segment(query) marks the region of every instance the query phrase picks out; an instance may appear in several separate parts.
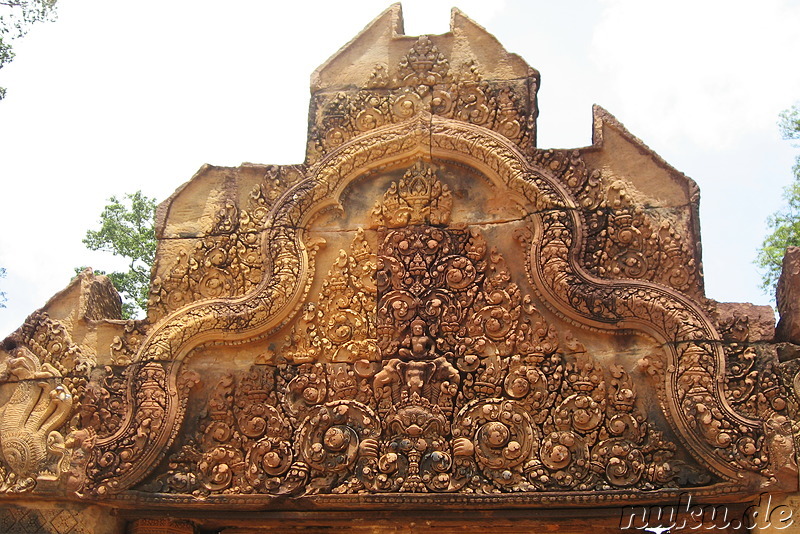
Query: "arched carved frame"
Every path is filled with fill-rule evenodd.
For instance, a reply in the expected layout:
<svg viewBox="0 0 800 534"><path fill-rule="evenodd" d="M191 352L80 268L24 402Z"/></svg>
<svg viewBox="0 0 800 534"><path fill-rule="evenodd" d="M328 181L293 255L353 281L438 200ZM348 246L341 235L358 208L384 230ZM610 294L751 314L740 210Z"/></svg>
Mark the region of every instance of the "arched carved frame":
<svg viewBox="0 0 800 534"><path fill-rule="evenodd" d="M753 488L766 481L769 461L763 438L762 421L745 418L732 409L722 392L725 360L718 333L700 309L686 297L671 288L648 282L598 279L584 271L579 263L583 237L580 213L567 190L546 169L534 168L509 140L488 129L423 113L405 122L377 128L342 145L307 170L306 178L284 193L276 203L267 222L263 249L266 276L253 292L240 298L200 301L172 313L154 326L138 353L128 392L129 411L116 433L98 441L88 463L84 494L101 495L123 491L141 480L161 461L180 429L191 383L182 370L193 351L212 343L239 344L267 337L289 321L307 294L314 272L314 246L304 245L302 229L320 212L335 206L346 187L364 173L421 158L455 161L476 168L531 213L531 233L528 237L528 276L542 299L553 312L581 327L613 332L640 331L662 343L667 360L653 362L663 412L688 450L714 473L740 486Z"/></svg>

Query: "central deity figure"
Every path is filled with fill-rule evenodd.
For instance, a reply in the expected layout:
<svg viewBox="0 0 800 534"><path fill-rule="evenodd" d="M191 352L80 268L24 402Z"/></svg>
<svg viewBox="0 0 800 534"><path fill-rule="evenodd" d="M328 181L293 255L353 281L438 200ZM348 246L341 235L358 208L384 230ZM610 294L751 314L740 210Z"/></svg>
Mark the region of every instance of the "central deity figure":
<svg viewBox="0 0 800 534"><path fill-rule="evenodd" d="M435 347L434 340L425 333L426 324L422 319L418 318L411 322L411 335L405 337L402 347L398 349L399 358L405 361L418 360L431 360L436 358Z"/></svg>

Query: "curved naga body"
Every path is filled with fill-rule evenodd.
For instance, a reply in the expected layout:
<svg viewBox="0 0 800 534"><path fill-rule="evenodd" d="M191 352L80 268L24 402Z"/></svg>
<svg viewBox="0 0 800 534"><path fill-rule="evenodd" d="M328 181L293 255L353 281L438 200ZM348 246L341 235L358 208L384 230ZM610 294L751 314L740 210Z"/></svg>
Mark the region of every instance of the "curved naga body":
<svg viewBox="0 0 800 534"><path fill-rule="evenodd" d="M67 458L63 435L57 430L64 424L70 415L72 407L72 395L60 383L61 374L49 363L41 364L36 356L23 346L12 350L12 356L7 363L8 382L17 383L11 396L0 413L0 450L7 465L14 475L13 487L17 492L40 481L57 481L63 469L62 465Z"/></svg>

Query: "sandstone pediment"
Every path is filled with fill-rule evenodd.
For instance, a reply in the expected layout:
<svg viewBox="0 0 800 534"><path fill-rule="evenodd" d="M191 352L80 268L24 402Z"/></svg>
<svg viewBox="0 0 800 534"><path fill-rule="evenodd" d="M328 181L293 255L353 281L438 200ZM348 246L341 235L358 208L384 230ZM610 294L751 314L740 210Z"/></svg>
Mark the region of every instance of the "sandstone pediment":
<svg viewBox="0 0 800 534"><path fill-rule="evenodd" d="M69 500L77 507L165 510L203 529L264 525L264 514L243 523L227 523L221 510L253 511L453 509L528 510L558 506L592 509L613 524L607 509L625 504L675 502L684 494L712 502L743 502L765 492L795 492L798 479L793 439L796 403L788 366L780 367L758 317L704 298L696 184L664 162L601 107L593 109L593 145L571 150L536 147L538 73L456 9L448 33L440 36L404 36L398 4L387 10L313 74L306 162L295 165L206 166L158 208L159 245L147 320L125 322L96 314L68 314L67 298L50 303L4 342L0 480L7 499ZM155 519L136 523L139 532L158 532Z"/></svg>

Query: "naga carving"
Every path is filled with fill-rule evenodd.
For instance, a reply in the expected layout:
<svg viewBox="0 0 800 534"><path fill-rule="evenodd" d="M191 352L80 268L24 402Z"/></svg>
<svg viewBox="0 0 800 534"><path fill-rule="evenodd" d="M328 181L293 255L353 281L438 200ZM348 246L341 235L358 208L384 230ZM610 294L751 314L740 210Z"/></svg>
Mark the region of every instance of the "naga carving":
<svg viewBox="0 0 800 534"><path fill-rule="evenodd" d="M74 439L67 424L85 391L86 378L94 366L94 359L84 354L72 340L63 324L50 318L46 313L35 312L17 333L6 340L8 354L0 380L0 388L11 392L0 410L0 491L15 493L30 491L34 489L54 491L69 470Z"/></svg>
<svg viewBox="0 0 800 534"><path fill-rule="evenodd" d="M73 397L62 384L55 385L62 376L50 363L41 364L33 353L22 346L12 350L13 357L7 362L10 383L16 383L14 391L0 414L0 431L2 438L0 445L5 462L10 472L5 484L12 482L10 489L14 491L23 491L37 482L57 480L64 468L62 464L66 458L65 438L58 430L66 421L71 412Z"/></svg>

